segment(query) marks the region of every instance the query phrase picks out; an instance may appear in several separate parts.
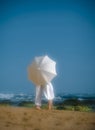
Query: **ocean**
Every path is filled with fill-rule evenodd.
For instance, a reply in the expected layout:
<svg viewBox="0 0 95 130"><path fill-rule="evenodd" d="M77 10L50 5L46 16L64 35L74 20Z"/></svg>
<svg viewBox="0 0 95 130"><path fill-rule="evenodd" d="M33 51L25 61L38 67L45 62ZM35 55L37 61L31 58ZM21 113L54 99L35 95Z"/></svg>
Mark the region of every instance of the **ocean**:
<svg viewBox="0 0 95 130"><path fill-rule="evenodd" d="M63 109L67 107L63 107L64 105L67 106L78 106L82 105L80 106L86 105L84 106L90 107L95 113L95 94L73 94L59 93L58 95L57 93L54 99L54 105L58 107L56 108L63 108ZM25 102L27 104L31 103L34 104L35 96L34 94L26 94L22 93L18 94L10 93L4 94L6 93L0 93L0 104L3 105L8 105L21 107L19 106L25 106ZM42 98L42 102L45 103L48 101L43 97Z"/></svg>

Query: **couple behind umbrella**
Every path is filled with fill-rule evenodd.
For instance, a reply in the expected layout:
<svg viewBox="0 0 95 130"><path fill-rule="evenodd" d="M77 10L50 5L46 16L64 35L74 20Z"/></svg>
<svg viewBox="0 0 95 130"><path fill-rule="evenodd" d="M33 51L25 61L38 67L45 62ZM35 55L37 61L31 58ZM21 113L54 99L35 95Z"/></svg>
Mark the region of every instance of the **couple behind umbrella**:
<svg viewBox="0 0 95 130"><path fill-rule="evenodd" d="M41 109L41 101L42 95L43 93L45 97L48 101L48 108L49 110L52 109L53 102L54 96L54 92L52 84L49 82L49 83L43 86L44 85L40 86L36 86L36 90L35 103L37 109Z"/></svg>
<svg viewBox="0 0 95 130"><path fill-rule="evenodd" d="M52 101L54 98L54 94L53 87L51 83L52 79L57 75L56 72L56 62L47 56L38 56L40 57L35 57L34 61L33 61L32 65L29 66L28 71L28 76L31 81L32 79L32 81L36 86L36 95L35 100L36 108L39 109L40 109L41 105L41 99L43 92L44 94L44 95L48 101L48 108L51 109L52 107Z"/></svg>

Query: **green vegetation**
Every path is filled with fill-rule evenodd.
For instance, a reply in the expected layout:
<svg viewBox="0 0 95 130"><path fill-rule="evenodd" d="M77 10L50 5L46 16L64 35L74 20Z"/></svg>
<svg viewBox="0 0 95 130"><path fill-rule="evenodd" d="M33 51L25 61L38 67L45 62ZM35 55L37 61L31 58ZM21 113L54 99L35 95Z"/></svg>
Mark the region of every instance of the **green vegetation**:
<svg viewBox="0 0 95 130"><path fill-rule="evenodd" d="M22 107L27 107L31 108L35 106L33 102L26 102L24 101L20 103L19 106Z"/></svg>
<svg viewBox="0 0 95 130"><path fill-rule="evenodd" d="M84 101L79 101L78 99L74 98L72 99L68 99L60 103L55 103L53 107L53 109L58 110L69 110L74 111L89 112L95 112L95 108L93 105L93 107L90 105L95 103L94 101L92 102L88 100ZM35 106L34 102L28 101L24 101L20 103L16 106L22 107L26 107L31 108L35 107ZM8 101L4 101L6 102L2 102L1 101L0 106L12 106L12 103ZM42 102L42 109L47 109L48 107L48 106L47 102Z"/></svg>
<svg viewBox="0 0 95 130"><path fill-rule="evenodd" d="M75 109L77 111L82 111L89 112L93 110L89 107L87 106L86 106L76 106Z"/></svg>
<svg viewBox="0 0 95 130"><path fill-rule="evenodd" d="M1 105L0 103L0 106L10 106L10 104L6 104L2 103Z"/></svg>
<svg viewBox="0 0 95 130"><path fill-rule="evenodd" d="M62 106L57 106L56 109L61 110L65 110L78 111L89 112L93 111L92 108L91 108L88 106L77 106L65 105L64 106L60 105Z"/></svg>

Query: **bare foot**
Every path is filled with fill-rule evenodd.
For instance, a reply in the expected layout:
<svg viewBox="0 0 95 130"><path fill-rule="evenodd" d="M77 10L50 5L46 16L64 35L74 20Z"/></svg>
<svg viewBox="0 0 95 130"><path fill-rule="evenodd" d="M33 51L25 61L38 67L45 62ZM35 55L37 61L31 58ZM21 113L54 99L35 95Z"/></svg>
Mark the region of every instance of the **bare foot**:
<svg viewBox="0 0 95 130"><path fill-rule="evenodd" d="M38 110L41 110L40 106L36 106L37 111Z"/></svg>

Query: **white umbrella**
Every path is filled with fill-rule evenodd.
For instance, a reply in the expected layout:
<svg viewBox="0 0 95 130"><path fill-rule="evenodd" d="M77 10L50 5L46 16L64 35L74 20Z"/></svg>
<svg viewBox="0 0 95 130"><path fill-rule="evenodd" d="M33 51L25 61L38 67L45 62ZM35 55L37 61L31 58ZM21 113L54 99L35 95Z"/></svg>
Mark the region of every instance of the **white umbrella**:
<svg viewBox="0 0 95 130"><path fill-rule="evenodd" d="M56 62L47 56L38 56L40 57L35 57L34 61L33 62L28 68L28 74L29 80L33 80L31 81L36 85L43 85L50 82L57 74L56 71Z"/></svg>

